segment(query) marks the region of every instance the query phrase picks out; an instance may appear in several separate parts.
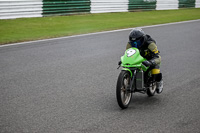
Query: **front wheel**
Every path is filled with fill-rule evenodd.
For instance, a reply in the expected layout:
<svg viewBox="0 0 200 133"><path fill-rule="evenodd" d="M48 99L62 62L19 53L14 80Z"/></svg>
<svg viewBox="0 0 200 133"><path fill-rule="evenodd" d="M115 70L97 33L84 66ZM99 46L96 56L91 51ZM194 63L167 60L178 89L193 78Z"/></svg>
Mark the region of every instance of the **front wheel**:
<svg viewBox="0 0 200 133"><path fill-rule="evenodd" d="M116 89L116 94L118 105L123 109L127 108L129 105L132 97L132 93L129 91L127 91L127 87L130 86L131 76L130 78L130 73L127 71L121 71L121 72L118 78Z"/></svg>

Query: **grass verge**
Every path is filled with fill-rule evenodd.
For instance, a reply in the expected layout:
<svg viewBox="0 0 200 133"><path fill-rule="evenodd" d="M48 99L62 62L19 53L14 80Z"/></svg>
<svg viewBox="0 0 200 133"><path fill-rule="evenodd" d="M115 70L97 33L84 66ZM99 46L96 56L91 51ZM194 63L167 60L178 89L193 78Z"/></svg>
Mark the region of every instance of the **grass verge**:
<svg viewBox="0 0 200 133"><path fill-rule="evenodd" d="M66 16L47 17L39 18L24 18L8 20L0 20L0 45L4 44L11 43L35 40L50 38L74 35L101 31L118 29L150 25L168 23L172 22L176 22L190 20L200 19L200 8L192 8L190 9L169 10L157 11L153 11L133 12L113 13L91 14L82 15Z"/></svg>

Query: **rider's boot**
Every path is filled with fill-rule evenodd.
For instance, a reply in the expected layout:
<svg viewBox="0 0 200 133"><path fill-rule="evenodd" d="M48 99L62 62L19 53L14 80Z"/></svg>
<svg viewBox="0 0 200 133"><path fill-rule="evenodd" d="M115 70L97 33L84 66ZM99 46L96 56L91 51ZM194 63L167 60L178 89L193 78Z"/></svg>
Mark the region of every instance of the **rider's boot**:
<svg viewBox="0 0 200 133"><path fill-rule="evenodd" d="M161 81L156 83L157 89L156 87L156 91L159 95L163 90L163 80L161 80Z"/></svg>

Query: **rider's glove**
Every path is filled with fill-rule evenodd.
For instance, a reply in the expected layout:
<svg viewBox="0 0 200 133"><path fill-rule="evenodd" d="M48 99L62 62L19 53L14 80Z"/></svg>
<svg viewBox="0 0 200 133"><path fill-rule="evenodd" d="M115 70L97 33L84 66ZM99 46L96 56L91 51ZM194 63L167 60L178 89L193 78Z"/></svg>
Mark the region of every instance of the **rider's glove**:
<svg viewBox="0 0 200 133"><path fill-rule="evenodd" d="M149 66L151 66L153 64L149 61L144 61L141 63L148 67Z"/></svg>
<svg viewBox="0 0 200 133"><path fill-rule="evenodd" d="M149 66L155 65L155 61L153 60L149 60L151 61L144 61L141 63L148 67Z"/></svg>
<svg viewBox="0 0 200 133"><path fill-rule="evenodd" d="M120 66L122 62L120 60L118 63L119 67Z"/></svg>

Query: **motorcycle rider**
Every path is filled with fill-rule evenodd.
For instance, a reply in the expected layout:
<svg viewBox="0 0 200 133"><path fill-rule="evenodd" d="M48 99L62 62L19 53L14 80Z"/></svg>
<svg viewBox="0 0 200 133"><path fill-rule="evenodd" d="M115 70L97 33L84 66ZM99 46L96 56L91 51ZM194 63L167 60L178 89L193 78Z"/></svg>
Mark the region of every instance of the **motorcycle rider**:
<svg viewBox="0 0 200 133"><path fill-rule="evenodd" d="M132 47L138 48L140 52L141 56L142 56L148 60L143 62L142 63L146 66L150 66L149 70L145 73L145 77L148 73L148 71L151 71L151 73L155 79L156 81L156 87L157 85L156 91L158 94L162 92L163 88L162 72L161 74L160 72L160 68L161 58L160 53L157 48L155 40L150 37L152 36L145 34L145 33L142 29L138 28L135 28L130 32L129 37L129 41L126 47L126 49L128 49Z"/></svg>

